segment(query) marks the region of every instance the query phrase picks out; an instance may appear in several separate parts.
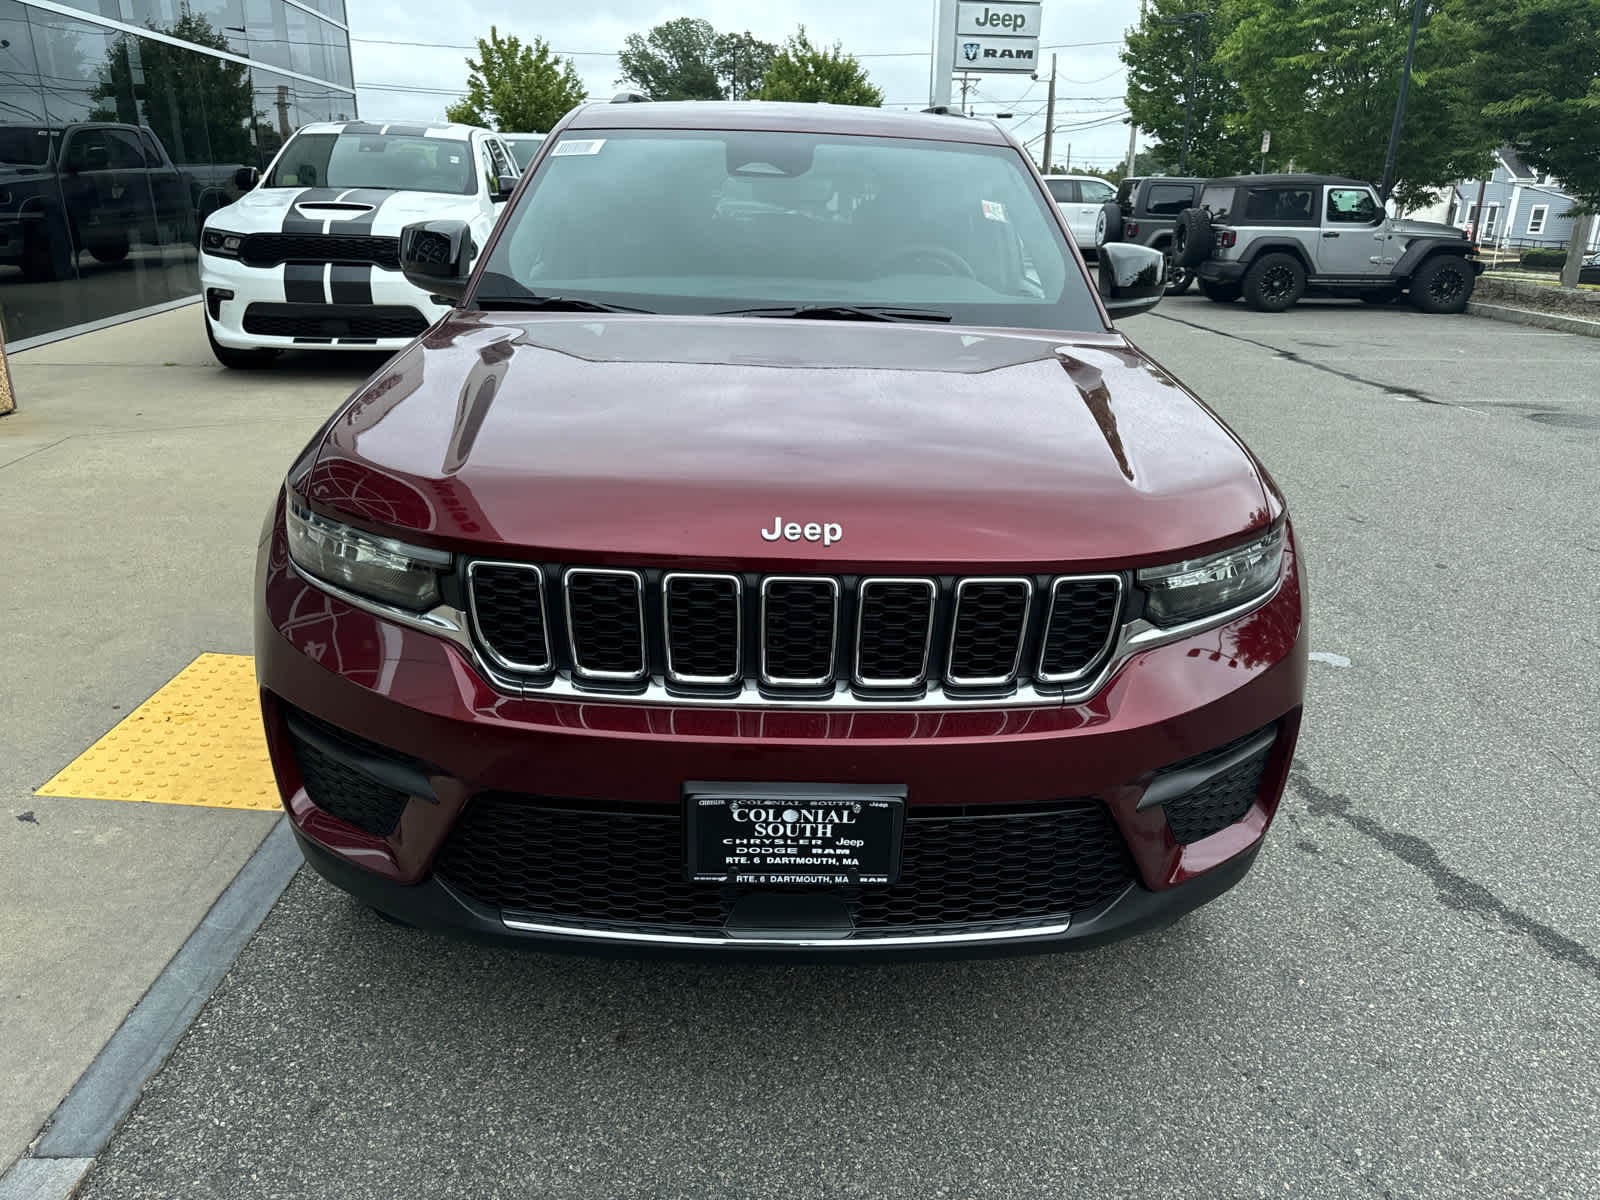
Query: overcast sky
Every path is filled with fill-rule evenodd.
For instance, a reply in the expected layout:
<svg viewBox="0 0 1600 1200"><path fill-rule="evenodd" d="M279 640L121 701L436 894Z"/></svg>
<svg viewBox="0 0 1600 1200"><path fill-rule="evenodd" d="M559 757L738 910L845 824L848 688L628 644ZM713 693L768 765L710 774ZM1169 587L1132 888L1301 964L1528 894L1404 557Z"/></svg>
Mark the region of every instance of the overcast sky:
<svg viewBox="0 0 1600 1200"><path fill-rule="evenodd" d="M618 53L627 35L683 15L706 19L721 32L749 32L777 44L803 23L814 43L839 41L860 58L891 108L924 108L928 97L934 0L768 0L756 6L745 0L587 0L455 0L444 4L406 0L346 0L361 115L367 119L437 118L464 89L467 56L492 24L527 41L538 35L574 62L594 98L608 98L617 91ZM1073 164L1108 168L1126 157L1128 131L1123 100L1125 76L1117 56L1124 31L1137 20L1138 0L1111 0L1093 5L1043 0L1040 81L1021 75L975 76L970 105L976 114L1015 113L1016 134L1037 149L1043 130L1050 53L1058 55L1056 161L1065 162L1070 144Z"/></svg>

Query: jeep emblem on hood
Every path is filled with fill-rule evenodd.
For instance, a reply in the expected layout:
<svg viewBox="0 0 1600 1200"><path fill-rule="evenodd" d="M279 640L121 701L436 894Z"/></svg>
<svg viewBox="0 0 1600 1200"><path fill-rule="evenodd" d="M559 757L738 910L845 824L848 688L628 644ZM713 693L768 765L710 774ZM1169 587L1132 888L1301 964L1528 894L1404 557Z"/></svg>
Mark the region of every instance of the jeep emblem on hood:
<svg viewBox="0 0 1600 1200"><path fill-rule="evenodd" d="M763 539L771 542L780 540L816 542L820 540L826 547L842 540L842 525L838 523L810 523L784 522L781 516L775 516L773 528L769 530L763 528L760 532Z"/></svg>

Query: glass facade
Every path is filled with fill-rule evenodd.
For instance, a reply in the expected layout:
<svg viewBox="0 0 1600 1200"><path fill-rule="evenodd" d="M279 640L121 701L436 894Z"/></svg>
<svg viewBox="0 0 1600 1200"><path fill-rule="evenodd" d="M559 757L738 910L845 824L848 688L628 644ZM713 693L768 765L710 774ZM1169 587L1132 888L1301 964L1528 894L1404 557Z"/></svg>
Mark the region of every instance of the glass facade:
<svg viewBox="0 0 1600 1200"><path fill-rule="evenodd" d="M239 196L233 175L243 165L263 168L293 130L306 123L357 117L343 0L81 0L71 4L0 0L0 312L8 344L197 294L198 229L208 214Z"/></svg>

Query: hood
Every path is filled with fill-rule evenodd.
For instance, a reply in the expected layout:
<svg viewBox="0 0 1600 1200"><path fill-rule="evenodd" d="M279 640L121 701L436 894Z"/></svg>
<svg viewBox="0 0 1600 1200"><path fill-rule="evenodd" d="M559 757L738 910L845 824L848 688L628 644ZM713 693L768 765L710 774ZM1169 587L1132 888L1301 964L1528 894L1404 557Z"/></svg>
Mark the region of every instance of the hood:
<svg viewBox="0 0 1600 1200"><path fill-rule="evenodd" d="M1390 221L1390 227L1393 232L1409 237L1440 237L1456 239L1464 239L1464 232L1456 227L1442 223L1401 218Z"/></svg>
<svg viewBox="0 0 1600 1200"><path fill-rule="evenodd" d="M287 232L326 231L336 234L345 226L350 232L397 237L404 225L421 220L452 219L471 221L482 212L477 196L441 193L399 191L384 189L307 188L259 188L207 217L206 226L238 233Z"/></svg>
<svg viewBox="0 0 1600 1200"><path fill-rule="evenodd" d="M843 571L897 564L935 572L982 564L1044 570L1160 562L1231 539L1267 521L1271 507L1254 460L1210 412L1117 334L1050 336L926 326L724 318L550 316L536 319L466 314L444 323L384 368L331 422L310 477L290 481L317 505L367 526L443 546L581 562L696 563ZM807 525L841 536L808 540Z"/></svg>

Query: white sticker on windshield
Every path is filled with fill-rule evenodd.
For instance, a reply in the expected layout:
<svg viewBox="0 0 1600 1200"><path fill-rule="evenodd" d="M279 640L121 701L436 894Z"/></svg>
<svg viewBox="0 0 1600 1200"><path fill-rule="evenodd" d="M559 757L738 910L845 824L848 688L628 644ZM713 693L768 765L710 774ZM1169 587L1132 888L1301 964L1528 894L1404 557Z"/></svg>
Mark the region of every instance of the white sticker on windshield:
<svg viewBox="0 0 1600 1200"><path fill-rule="evenodd" d="M562 139L552 151L552 156L589 155L596 155L600 153L607 139L590 139L582 140Z"/></svg>
<svg viewBox="0 0 1600 1200"><path fill-rule="evenodd" d="M982 204L983 214L986 219L1006 223L1007 219L1004 207L1002 203L984 200Z"/></svg>

